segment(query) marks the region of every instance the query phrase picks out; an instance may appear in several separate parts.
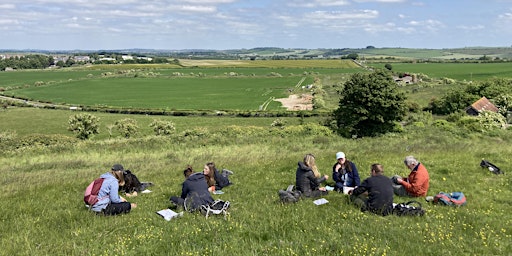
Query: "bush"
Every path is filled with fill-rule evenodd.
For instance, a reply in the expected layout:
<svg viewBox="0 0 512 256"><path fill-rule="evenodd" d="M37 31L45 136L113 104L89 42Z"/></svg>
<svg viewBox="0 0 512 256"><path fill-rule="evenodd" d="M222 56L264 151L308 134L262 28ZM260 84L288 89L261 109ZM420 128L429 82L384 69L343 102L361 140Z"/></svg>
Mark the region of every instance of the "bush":
<svg viewBox="0 0 512 256"><path fill-rule="evenodd" d="M138 133L139 128L136 120L130 118L127 118L116 121L114 125L119 132L126 138L129 138L133 136Z"/></svg>
<svg viewBox="0 0 512 256"><path fill-rule="evenodd" d="M471 131L480 132L488 132L493 130L506 129L506 121L504 117L500 114L488 111L483 111L480 115L475 117L473 116L469 116L463 117L459 119L458 124L466 128Z"/></svg>
<svg viewBox="0 0 512 256"><path fill-rule="evenodd" d="M173 122L169 121L157 120L153 120L153 122L148 126L152 128L153 128L154 131L156 135L171 135L175 130L175 125Z"/></svg>
<svg viewBox="0 0 512 256"><path fill-rule="evenodd" d="M68 130L74 132L77 138L84 140L91 138L95 134L99 134L99 118L93 115L85 113L77 114L70 116L68 122Z"/></svg>

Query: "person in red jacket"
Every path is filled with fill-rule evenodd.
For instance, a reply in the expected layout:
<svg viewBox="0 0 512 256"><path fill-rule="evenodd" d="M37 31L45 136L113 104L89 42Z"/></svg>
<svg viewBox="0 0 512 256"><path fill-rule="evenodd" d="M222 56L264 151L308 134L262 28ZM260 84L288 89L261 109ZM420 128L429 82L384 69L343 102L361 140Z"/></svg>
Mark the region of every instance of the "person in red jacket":
<svg viewBox="0 0 512 256"><path fill-rule="evenodd" d="M421 197L425 197L427 194L429 186L429 175L427 170L424 165L420 163L412 156L407 156L404 161L404 163L411 171L408 177L406 178L396 175L392 177L394 193L399 196Z"/></svg>

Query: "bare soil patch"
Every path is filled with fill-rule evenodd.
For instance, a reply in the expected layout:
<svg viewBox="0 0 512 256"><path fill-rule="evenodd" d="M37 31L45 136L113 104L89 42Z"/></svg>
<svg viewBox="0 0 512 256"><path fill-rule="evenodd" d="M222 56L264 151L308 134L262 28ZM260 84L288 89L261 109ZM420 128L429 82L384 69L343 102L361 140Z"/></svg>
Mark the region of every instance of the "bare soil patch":
<svg viewBox="0 0 512 256"><path fill-rule="evenodd" d="M308 94L297 95L293 94L288 97L289 98L285 98L275 99L275 101L281 102L283 106L289 110L312 110L313 108L313 102L312 104L313 96Z"/></svg>

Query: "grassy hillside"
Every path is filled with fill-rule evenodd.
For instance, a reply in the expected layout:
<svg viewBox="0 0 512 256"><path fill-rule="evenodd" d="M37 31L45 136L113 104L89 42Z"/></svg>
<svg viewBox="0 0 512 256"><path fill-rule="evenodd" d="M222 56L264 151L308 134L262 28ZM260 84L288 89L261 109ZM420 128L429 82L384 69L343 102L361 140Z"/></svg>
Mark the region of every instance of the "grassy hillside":
<svg viewBox="0 0 512 256"><path fill-rule="evenodd" d="M486 135L433 127L408 127L404 133L364 139L346 139L331 135L312 123L305 125L288 125L282 129L270 128L265 121L253 127L241 123L228 127L229 118L218 118L214 125L193 123L199 119L182 122L202 127L195 133L183 133L192 127L181 126L172 137L147 136L130 139L118 138L69 143L61 138L47 145L36 143L1 153L0 164L3 185L0 189L0 245L4 255L235 255L409 255L507 255L512 249L510 240L512 236L510 212L512 208L511 180L507 168L511 163L508 157L512 152L510 130ZM463 191L468 199L468 205L458 208L435 206L422 202L427 212L424 217L380 217L361 211L349 203L345 195L334 193L324 196L330 203L316 207L310 198L289 206L278 203L277 191L294 182L296 165L307 152L315 154L321 172L330 175L336 151L343 151L356 163L362 178L367 178L370 164L377 162L384 165L386 175L409 174L402 162L406 155L415 155L428 168L431 180L429 196L441 191ZM207 161L215 161L218 167L232 170L235 174L231 178L233 185L224 189L225 194L213 196L233 203L228 220L214 217L206 219L202 215L186 213L182 218L166 222L154 212L169 207L169 196L179 195L183 168L190 163L198 171ZM99 217L86 210L82 201L83 192L88 183L106 171L113 163L122 163L142 180L155 182L152 192L129 200L139 205L130 214L116 217ZM506 175L495 175L477 165L483 157L504 169ZM28 122L24 125L38 129L54 129L40 121ZM52 110L37 110L42 119L52 120ZM12 114L23 115L16 109L8 109L0 113L4 117ZM14 138L1 132L2 146ZM394 202L403 202L410 199L396 197ZM2 131L12 129L3 124Z"/></svg>

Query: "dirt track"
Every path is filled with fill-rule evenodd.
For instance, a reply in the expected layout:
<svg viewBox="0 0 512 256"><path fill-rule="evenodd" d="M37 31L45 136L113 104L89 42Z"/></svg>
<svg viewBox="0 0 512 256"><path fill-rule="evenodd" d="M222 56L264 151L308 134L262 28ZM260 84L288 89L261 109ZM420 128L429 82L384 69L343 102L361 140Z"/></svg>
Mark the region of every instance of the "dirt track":
<svg viewBox="0 0 512 256"><path fill-rule="evenodd" d="M312 96L307 94L297 95L293 94L286 98L275 99L275 101L278 101L282 103L285 108L286 106L287 110L312 110L313 108L312 100L313 98Z"/></svg>

